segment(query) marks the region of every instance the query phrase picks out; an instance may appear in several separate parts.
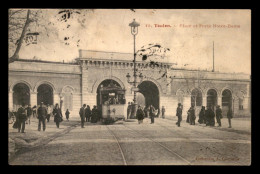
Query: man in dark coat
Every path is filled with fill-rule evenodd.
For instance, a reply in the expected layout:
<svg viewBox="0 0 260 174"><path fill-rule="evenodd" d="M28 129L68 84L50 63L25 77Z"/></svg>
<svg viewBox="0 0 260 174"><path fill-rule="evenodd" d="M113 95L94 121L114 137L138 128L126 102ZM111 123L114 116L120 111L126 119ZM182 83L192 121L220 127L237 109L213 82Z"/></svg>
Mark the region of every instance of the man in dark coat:
<svg viewBox="0 0 260 174"><path fill-rule="evenodd" d="M207 126L214 126L215 124L215 114L211 107L212 106L207 106L207 110L205 112L205 116L207 120L206 125Z"/></svg>
<svg viewBox="0 0 260 174"><path fill-rule="evenodd" d="M228 109L227 115L229 126L229 128L233 128L231 126L231 120L233 117L233 112L231 106L229 106L229 111Z"/></svg>
<svg viewBox="0 0 260 174"><path fill-rule="evenodd" d="M62 115L61 108L60 108L58 103L56 103L52 113L53 113L54 118L54 122L56 123L57 128L59 128L60 122L64 121L63 120L62 118L63 116Z"/></svg>
<svg viewBox="0 0 260 174"><path fill-rule="evenodd" d="M192 105L190 109L188 110L189 114L189 118L190 120L189 119L190 125L195 125L195 119L196 119L194 106Z"/></svg>
<svg viewBox="0 0 260 174"><path fill-rule="evenodd" d="M79 113L81 120L81 128L84 128L85 116L85 110L86 104L83 104L83 107L81 107Z"/></svg>
<svg viewBox="0 0 260 174"><path fill-rule="evenodd" d="M151 104L150 106L149 113L151 120L151 124L155 123L154 122L155 113L155 109Z"/></svg>
<svg viewBox="0 0 260 174"><path fill-rule="evenodd" d="M70 113L68 109L67 109L65 113L67 121L69 121L69 115Z"/></svg>
<svg viewBox="0 0 260 174"><path fill-rule="evenodd" d="M22 105L23 106L19 108L17 112L18 129L18 132L25 133L24 131L25 129L25 122L27 118L27 113L24 102Z"/></svg>
<svg viewBox="0 0 260 174"><path fill-rule="evenodd" d="M98 120L98 113L99 115L98 110L96 106L93 106L93 108L91 112L92 113L91 116L91 123L96 123Z"/></svg>
<svg viewBox="0 0 260 174"><path fill-rule="evenodd" d="M221 126L222 112L222 111L219 105L217 105L216 114L216 119L219 126L220 128Z"/></svg>
<svg viewBox="0 0 260 174"><path fill-rule="evenodd" d="M143 110L139 104L137 111L136 116L138 120L138 122L139 124L143 122L144 116L145 114Z"/></svg>
<svg viewBox="0 0 260 174"><path fill-rule="evenodd" d="M38 131L41 131L41 122L43 126L43 130L44 132L46 128L46 124L45 122L47 114L47 110L46 107L43 106L43 102L41 102L40 106L37 111L38 115L38 121L39 119L38 126Z"/></svg>
<svg viewBox="0 0 260 174"><path fill-rule="evenodd" d="M178 118L178 122L177 120L176 125L178 125L178 127L180 127L180 123L182 120L182 107L181 103L178 103L178 106L176 110L176 115Z"/></svg>
<svg viewBox="0 0 260 174"><path fill-rule="evenodd" d="M205 106L202 106L201 110L199 114L199 118L198 122L201 124L207 123L206 122L205 117Z"/></svg>
<svg viewBox="0 0 260 174"><path fill-rule="evenodd" d="M91 112L90 106L88 104L85 110L86 122L90 122Z"/></svg>
<svg viewBox="0 0 260 174"><path fill-rule="evenodd" d="M161 109L162 115L163 120L165 117L165 108L166 107L162 106L162 111Z"/></svg>
<svg viewBox="0 0 260 174"><path fill-rule="evenodd" d="M30 125L30 120L32 113L32 109L30 104L29 104L26 110L27 110L27 120L29 123Z"/></svg>

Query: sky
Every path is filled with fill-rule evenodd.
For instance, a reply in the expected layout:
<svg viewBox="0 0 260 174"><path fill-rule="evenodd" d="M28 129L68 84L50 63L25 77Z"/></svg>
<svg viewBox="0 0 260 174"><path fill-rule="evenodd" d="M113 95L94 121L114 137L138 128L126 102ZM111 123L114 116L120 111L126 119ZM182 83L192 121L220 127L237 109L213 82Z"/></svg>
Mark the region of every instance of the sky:
<svg viewBox="0 0 260 174"><path fill-rule="evenodd" d="M63 61L67 62L79 57L78 49L116 52L133 53L133 37L131 34L129 25L134 19L140 24L136 38L136 50L140 50L142 46L150 44L160 44L162 47L171 49L166 53L167 61L177 63L176 68L198 69L212 69L213 55L213 40L214 45L215 70L222 72L231 72L251 74L251 10L188 10L180 9L176 10L172 9L108 9L80 10L81 14L74 13L66 22L61 20L61 15L58 13L59 9L43 10L44 17L42 20L47 29L31 24L31 31L36 31L40 33L38 37L37 44L23 45L20 52L20 58L30 59L34 57L50 61ZM166 25L171 27L156 27L155 25ZM68 45L65 44L64 37L70 37L67 41Z"/></svg>

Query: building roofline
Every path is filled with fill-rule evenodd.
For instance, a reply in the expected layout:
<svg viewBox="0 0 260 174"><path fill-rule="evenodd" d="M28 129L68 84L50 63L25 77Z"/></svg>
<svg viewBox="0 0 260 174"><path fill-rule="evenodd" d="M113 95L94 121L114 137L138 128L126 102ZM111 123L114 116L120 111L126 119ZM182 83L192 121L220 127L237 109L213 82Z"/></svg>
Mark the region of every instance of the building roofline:
<svg viewBox="0 0 260 174"><path fill-rule="evenodd" d="M15 62L30 62L45 63L60 64L67 64L74 65L78 65L78 63L77 62L73 63L64 62L50 61L41 60L27 59L20 59L20 58L14 61Z"/></svg>

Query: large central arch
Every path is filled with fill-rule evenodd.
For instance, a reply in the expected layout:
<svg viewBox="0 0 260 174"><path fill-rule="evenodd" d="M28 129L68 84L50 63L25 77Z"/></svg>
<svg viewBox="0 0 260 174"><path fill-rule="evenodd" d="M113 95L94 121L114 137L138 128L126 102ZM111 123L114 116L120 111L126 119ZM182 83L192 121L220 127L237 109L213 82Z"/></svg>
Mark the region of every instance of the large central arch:
<svg viewBox="0 0 260 174"><path fill-rule="evenodd" d="M29 105L30 103L30 88L26 85L28 84L22 83L16 83L18 84L14 85L13 90L14 94L13 92L13 106L16 111L22 104Z"/></svg>
<svg viewBox="0 0 260 174"><path fill-rule="evenodd" d="M153 105L156 108L154 109L159 109L160 107L160 103L159 98L160 100L160 95L159 90L157 86L154 82L150 81L143 81L142 83L138 85L139 91L144 97L145 102L145 106Z"/></svg>

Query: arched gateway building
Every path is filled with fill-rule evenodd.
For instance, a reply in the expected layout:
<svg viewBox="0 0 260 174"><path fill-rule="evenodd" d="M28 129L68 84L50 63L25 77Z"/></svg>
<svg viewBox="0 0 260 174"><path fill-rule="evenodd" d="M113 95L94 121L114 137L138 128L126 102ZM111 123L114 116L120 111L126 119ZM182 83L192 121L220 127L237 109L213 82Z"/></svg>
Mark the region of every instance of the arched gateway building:
<svg viewBox="0 0 260 174"><path fill-rule="evenodd" d="M126 74L133 75L133 54L123 53L80 50L76 63L70 63L52 62L28 60L20 60L9 64L9 109L16 110L23 101L26 104L37 105L41 102L52 105L63 100L63 111L68 108L71 112L71 116L78 116L78 112L83 103L91 106L98 105L99 97L99 90L101 85L105 86L112 82L122 89L125 89L125 116L128 102L132 102L134 93L131 89L132 87L127 81ZM141 57L137 57L137 64L138 73L142 72L143 80L138 84L139 90L137 97L137 101L143 105L153 104L157 108L166 107L166 116L175 116L176 108L179 102L183 104L184 108L184 116L192 103L198 111L202 106L213 105L219 105L223 108L224 116L229 104L234 110L235 116L240 115L251 115L251 80L250 75L242 74L212 72L208 71L201 71L177 69L172 68L172 64L164 61L159 62L158 66L146 66L147 62L141 61Z"/></svg>

